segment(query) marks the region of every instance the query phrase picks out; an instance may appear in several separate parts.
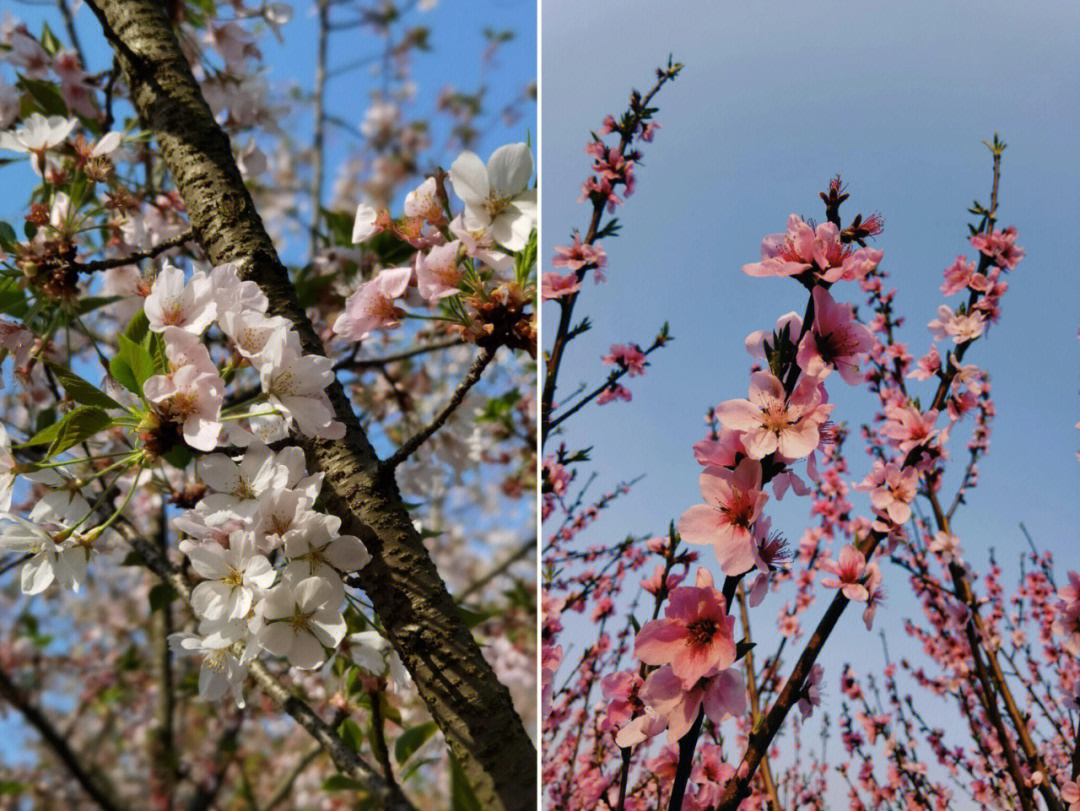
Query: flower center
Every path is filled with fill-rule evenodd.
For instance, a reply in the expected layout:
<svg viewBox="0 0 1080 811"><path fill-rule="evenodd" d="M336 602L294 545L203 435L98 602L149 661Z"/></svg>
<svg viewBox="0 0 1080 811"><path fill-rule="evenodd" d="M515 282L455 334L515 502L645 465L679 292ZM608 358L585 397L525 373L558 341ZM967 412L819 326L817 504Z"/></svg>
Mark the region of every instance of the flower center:
<svg viewBox="0 0 1080 811"><path fill-rule="evenodd" d="M692 645L696 647L705 647L711 643L718 629L718 626L715 620L707 618L701 618L694 621L687 626L687 633Z"/></svg>

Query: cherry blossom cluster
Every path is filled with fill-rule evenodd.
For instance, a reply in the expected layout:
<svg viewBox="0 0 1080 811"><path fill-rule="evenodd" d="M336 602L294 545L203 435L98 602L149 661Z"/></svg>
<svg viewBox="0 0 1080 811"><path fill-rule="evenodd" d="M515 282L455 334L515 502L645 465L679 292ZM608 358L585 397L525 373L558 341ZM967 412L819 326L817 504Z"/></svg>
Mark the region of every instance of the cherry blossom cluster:
<svg viewBox="0 0 1080 811"><path fill-rule="evenodd" d="M494 151L486 165L473 152L465 151L452 163L449 176L430 177L405 197L403 218L399 221L363 202L357 208L352 236L353 243L361 244L386 231L417 250L408 266L383 268L371 279L361 284L346 300L344 310L333 324L334 333L353 341L362 341L374 331L397 328L407 313L395 303L413 287L429 306L441 308L440 318L456 325L465 340L485 346L509 345L535 352L535 327L533 315L524 311L535 290L515 257L528 248L535 251L533 236L537 221L536 190L528 187L533 174L533 157L527 144L508 144ZM447 177L464 210L451 219L443 178Z"/></svg>

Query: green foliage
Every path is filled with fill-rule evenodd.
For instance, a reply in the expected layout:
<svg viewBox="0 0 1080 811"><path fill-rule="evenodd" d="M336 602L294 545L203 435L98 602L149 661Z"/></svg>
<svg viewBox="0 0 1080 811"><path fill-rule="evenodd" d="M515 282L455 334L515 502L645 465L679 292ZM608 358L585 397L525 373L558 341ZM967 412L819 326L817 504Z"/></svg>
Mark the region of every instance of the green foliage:
<svg viewBox="0 0 1080 811"><path fill-rule="evenodd" d="M461 766L451 751L450 755L451 775L451 802L450 807L451 811L482 811L481 806L467 779Z"/></svg>
<svg viewBox="0 0 1080 811"><path fill-rule="evenodd" d="M405 731L400 735L395 743L395 758L399 764L403 764L433 736L438 728L433 720L416 726Z"/></svg>
<svg viewBox="0 0 1080 811"><path fill-rule="evenodd" d="M34 107L46 116L68 116L68 108L57 85L47 81L23 77L18 80L18 86L28 93ZM29 112L34 112L33 108Z"/></svg>
<svg viewBox="0 0 1080 811"><path fill-rule="evenodd" d="M171 602L177 598L177 593L173 587L166 583L160 583L151 588L149 595L149 600L151 611L160 611L165 609L169 606Z"/></svg>
<svg viewBox="0 0 1080 811"><path fill-rule="evenodd" d="M89 438L111 425L112 421L108 414L100 407L87 405L77 408L63 416L60 420L45 427L26 442L18 447L22 448L50 444L48 451L42 459L46 460Z"/></svg>
<svg viewBox="0 0 1080 811"><path fill-rule="evenodd" d="M123 407L102 391L68 369L46 361L46 364L71 399L82 405L95 406L105 409L119 409Z"/></svg>

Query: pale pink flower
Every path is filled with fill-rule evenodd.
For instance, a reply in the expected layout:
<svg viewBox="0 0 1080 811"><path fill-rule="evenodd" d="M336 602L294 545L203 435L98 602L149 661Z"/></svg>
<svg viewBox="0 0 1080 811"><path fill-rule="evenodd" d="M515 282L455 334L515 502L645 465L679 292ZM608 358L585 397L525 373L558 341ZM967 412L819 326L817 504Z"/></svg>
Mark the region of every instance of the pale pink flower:
<svg viewBox="0 0 1080 811"><path fill-rule="evenodd" d="M572 246L556 246L554 250L556 255L551 262L554 267L566 267L573 271L577 271L588 265L597 268L604 268L607 264L606 253L599 244L590 244L582 243L580 234L575 233Z"/></svg>
<svg viewBox="0 0 1080 811"><path fill-rule="evenodd" d="M580 282L574 274L565 275L555 272L545 272L542 277L541 300L545 301L567 296L580 291Z"/></svg>
<svg viewBox="0 0 1080 811"><path fill-rule="evenodd" d="M222 427L220 412L224 397L224 383L216 371L212 374L201 371L193 365L185 365L167 375L154 375L144 382L144 394L166 419L181 423L185 443L196 450L213 451L217 446Z"/></svg>
<svg viewBox="0 0 1080 811"><path fill-rule="evenodd" d="M650 674L640 692L641 699L654 713L666 720L668 731L668 742L673 743L686 735L702 707L707 717L716 725L724 720L744 714L746 710L746 691L742 672L736 669L728 669L708 675L686 688L670 666L664 666Z"/></svg>
<svg viewBox="0 0 1080 811"><path fill-rule="evenodd" d="M824 403L820 387L810 378L804 379L788 399L782 383L772 373L763 371L752 374L748 399L735 399L719 404L716 409L716 416L726 427L744 431L742 440L750 458L760 459L776 451L790 460L808 456L820 443L819 428L833 408L832 404Z"/></svg>
<svg viewBox="0 0 1080 811"><path fill-rule="evenodd" d="M811 377L824 379L834 367L848 384L855 385L861 382L858 356L870 350L874 344L874 337L867 328L856 320L850 305L836 303L826 289L819 286L813 289L812 295L815 307L812 329L808 331L801 341L796 358L798 365Z"/></svg>
<svg viewBox="0 0 1080 811"><path fill-rule="evenodd" d="M264 365L259 370L263 389L272 404L282 412L288 422L295 420L298 429L305 435L328 439L341 439L344 435L344 424L333 419L335 415L325 391L334 379L331 359L318 355L301 355L288 345L286 332L277 332L272 335L263 352Z"/></svg>
<svg viewBox="0 0 1080 811"><path fill-rule="evenodd" d="M881 261L882 251L865 248L853 252L841 242L839 229L832 223L825 223L812 227L794 213L789 216L786 233L767 236L761 244L761 262L744 265L742 270L750 276L794 276L815 267L821 280L831 283L842 279L857 280L866 276Z"/></svg>
<svg viewBox="0 0 1080 811"><path fill-rule="evenodd" d="M889 402L884 409L886 420L880 432L892 441L902 453L907 453L917 446L927 444L939 434L934 428L939 412L933 409L923 414L912 405L897 405Z"/></svg>
<svg viewBox="0 0 1080 811"><path fill-rule="evenodd" d="M860 582L864 575L869 574L877 564L870 564L870 570L867 566L865 556L853 546L849 544L844 546L840 553L838 560L825 559L820 562L820 570L831 573L836 577L823 579L820 584L826 588L840 588L847 599L860 602L865 601L869 598L869 591L865 584Z"/></svg>
<svg viewBox="0 0 1080 811"><path fill-rule="evenodd" d="M959 539L954 535L940 530L935 533L933 538L927 547L929 552L939 554L944 564L956 563L962 565L963 561L960 555L960 550Z"/></svg>
<svg viewBox="0 0 1080 811"><path fill-rule="evenodd" d="M460 292L458 286L464 274L458 263L458 257L462 245L456 240L444 245L434 247L426 255L418 254L416 262L416 276L420 295L432 302Z"/></svg>
<svg viewBox="0 0 1080 811"><path fill-rule="evenodd" d="M985 328L985 318L981 312L963 313L956 313L947 305L939 305L937 318L930 321L927 326L933 334L936 340L944 340L950 336L955 344L962 344L978 338L983 332Z"/></svg>
<svg viewBox="0 0 1080 811"><path fill-rule="evenodd" d="M1013 225L1003 230L994 230L992 234L988 235L982 233L973 235L970 239L972 246L991 259L995 265L1007 270L1013 270L1026 253L1024 249L1016 245L1017 231Z"/></svg>
<svg viewBox="0 0 1080 811"><path fill-rule="evenodd" d="M143 305L152 331L161 332L168 326L175 326L198 335L203 333L214 320L217 313L212 284L205 273L195 272L190 281L185 282L184 272L166 261L153 282L151 290Z"/></svg>
<svg viewBox="0 0 1080 811"><path fill-rule="evenodd" d="M700 474L699 483L705 504L693 506L682 515L678 524L678 530L684 541L693 544L711 544L725 574L731 576L742 574L756 565L756 543L751 530L769 496L761 491L762 475L761 463L745 457L733 471L718 467L708 467Z"/></svg>
<svg viewBox="0 0 1080 811"><path fill-rule="evenodd" d="M403 311L395 305L394 300L404 295L413 272L408 266L383 270L376 278L363 284L346 300L344 311L338 316L333 325L334 332L350 340L359 341L367 337L373 330L399 327Z"/></svg>
<svg viewBox="0 0 1080 811"><path fill-rule="evenodd" d="M901 468L895 461L884 465L880 462L876 462L874 467L863 482L856 486L856 489L870 492L871 503L876 511L885 515L896 524L903 524L911 518L911 505L918 493L919 473L915 467Z"/></svg>
<svg viewBox="0 0 1080 811"><path fill-rule="evenodd" d="M602 357L602 362L606 365L617 365L626 369L630 377L642 375L645 373L645 356L635 344L612 345L607 356Z"/></svg>
<svg viewBox="0 0 1080 811"><path fill-rule="evenodd" d="M404 201L404 212L407 217L416 218L421 218L432 224L440 224L446 221L441 201L438 196L435 177L429 177L422 184L408 193Z"/></svg>
<svg viewBox="0 0 1080 811"><path fill-rule="evenodd" d="M944 272L945 283L940 288L944 295L949 296L966 288L971 282L976 272L976 266L974 262L965 259L964 255L958 255L952 264Z"/></svg>
<svg viewBox="0 0 1080 811"><path fill-rule="evenodd" d="M711 575L705 570L699 569L696 587L681 586L673 590L665 607L665 617L645 623L635 638L634 655L647 664L656 665L670 664L673 672L688 689L714 668L722 670L728 668L735 660L736 649L733 633L735 619L727 613L726 601L720 591L713 588Z"/></svg>
<svg viewBox="0 0 1080 811"><path fill-rule="evenodd" d="M618 399L621 399L628 402L632 400L632 395L630 391L623 386L618 384L612 384L606 388L597 396L596 401L597 405L603 405Z"/></svg>
<svg viewBox="0 0 1080 811"><path fill-rule="evenodd" d="M797 349L797 342L802 331L802 319L795 311L790 311L779 318L773 331L759 330L750 333L745 340L745 348L752 357L766 360L770 354L776 350L779 342L777 338L786 334L792 350Z"/></svg>

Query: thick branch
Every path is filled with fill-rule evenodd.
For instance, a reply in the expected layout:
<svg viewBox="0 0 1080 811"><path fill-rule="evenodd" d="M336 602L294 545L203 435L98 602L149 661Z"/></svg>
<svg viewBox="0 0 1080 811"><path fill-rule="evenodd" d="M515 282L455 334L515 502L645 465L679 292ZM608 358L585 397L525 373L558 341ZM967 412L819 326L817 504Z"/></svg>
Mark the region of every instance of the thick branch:
<svg viewBox="0 0 1080 811"><path fill-rule="evenodd" d="M389 636L484 808L530 809L535 801L535 749L513 707L508 689L498 681L464 622L415 529L392 476L381 474L379 460L338 382L326 389L337 418L346 426L345 438L335 441L300 440L311 469L326 473L321 496L329 511L342 519L342 532L360 537L373 558L357 577ZM227 136L214 119L158 0L95 0L89 4L99 18L123 68L135 108L160 145L162 157L175 180L197 237L213 265L236 261L244 278L257 282L269 299L269 312L289 318L306 353L325 354L320 339L302 307L237 168Z"/></svg>

